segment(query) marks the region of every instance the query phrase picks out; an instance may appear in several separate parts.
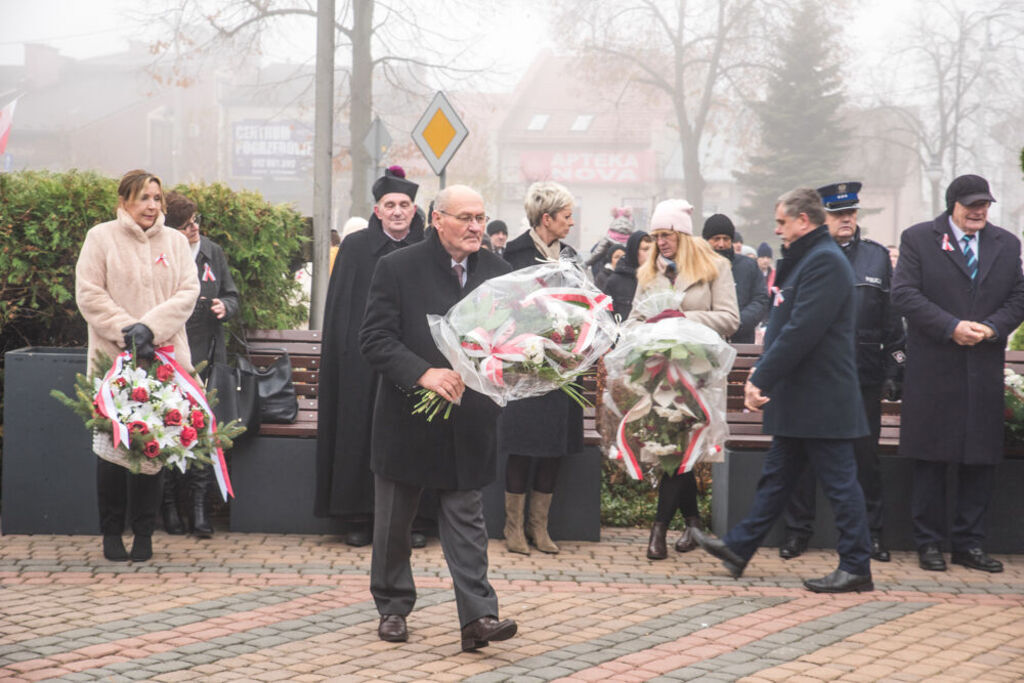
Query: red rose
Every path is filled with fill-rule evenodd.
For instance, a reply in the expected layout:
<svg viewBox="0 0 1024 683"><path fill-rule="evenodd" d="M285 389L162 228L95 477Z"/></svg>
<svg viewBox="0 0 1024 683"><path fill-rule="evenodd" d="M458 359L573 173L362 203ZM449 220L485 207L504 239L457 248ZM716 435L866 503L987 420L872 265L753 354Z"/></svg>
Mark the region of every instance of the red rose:
<svg viewBox="0 0 1024 683"><path fill-rule="evenodd" d="M198 430L205 428L205 417L202 411L198 410L193 410L191 413L190 418L191 426Z"/></svg>
<svg viewBox="0 0 1024 683"><path fill-rule="evenodd" d="M156 375L157 379L161 382L166 382L174 376L174 369L168 364L162 364L157 368Z"/></svg>
<svg viewBox="0 0 1024 683"><path fill-rule="evenodd" d="M185 426L182 430L180 435L180 439L183 446L187 447L196 441L198 434L194 428Z"/></svg>
<svg viewBox="0 0 1024 683"><path fill-rule="evenodd" d="M165 414L164 419L164 424L168 426L181 426L183 421L182 413L176 409L172 409Z"/></svg>
<svg viewBox="0 0 1024 683"><path fill-rule="evenodd" d="M150 458L154 458L158 456L160 452L160 447L156 440L152 440L145 443L143 447L143 451L146 457Z"/></svg>
<svg viewBox="0 0 1024 683"><path fill-rule="evenodd" d="M562 340L562 335L557 332L552 332L550 336L550 337L555 343L560 344L562 343L563 339Z"/></svg>
<svg viewBox="0 0 1024 683"><path fill-rule="evenodd" d="M130 432L143 434L148 434L149 430L148 425L143 421L133 421L128 424L128 428Z"/></svg>
<svg viewBox="0 0 1024 683"><path fill-rule="evenodd" d="M126 387L128 383L126 379L122 377L119 377L114 380L114 384L120 388Z"/></svg>
<svg viewBox="0 0 1024 683"><path fill-rule="evenodd" d="M135 387L132 391L131 396L132 400L139 402L147 402L149 399L149 395L147 391L144 387Z"/></svg>

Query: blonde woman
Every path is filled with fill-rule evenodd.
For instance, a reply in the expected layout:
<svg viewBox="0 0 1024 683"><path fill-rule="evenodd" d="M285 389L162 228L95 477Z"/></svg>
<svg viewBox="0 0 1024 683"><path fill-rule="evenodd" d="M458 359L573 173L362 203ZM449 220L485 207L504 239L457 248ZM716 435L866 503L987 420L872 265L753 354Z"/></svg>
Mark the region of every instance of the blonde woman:
<svg viewBox="0 0 1024 683"><path fill-rule="evenodd" d="M692 206L686 200L672 199L659 203L651 218L649 231L657 250L638 270L638 282L631 318L643 319L635 304L653 291L672 289L683 296L679 309L689 319L704 324L726 339L736 331L740 321L734 282L729 261L714 253L706 241L693 235L692 220ZM697 546L691 532L699 523L695 475L691 472L676 476L663 475L658 491L658 506L647 550L647 558L664 560L667 556L666 537L668 527L677 510L681 510L688 528L674 545L678 552L688 552Z"/></svg>

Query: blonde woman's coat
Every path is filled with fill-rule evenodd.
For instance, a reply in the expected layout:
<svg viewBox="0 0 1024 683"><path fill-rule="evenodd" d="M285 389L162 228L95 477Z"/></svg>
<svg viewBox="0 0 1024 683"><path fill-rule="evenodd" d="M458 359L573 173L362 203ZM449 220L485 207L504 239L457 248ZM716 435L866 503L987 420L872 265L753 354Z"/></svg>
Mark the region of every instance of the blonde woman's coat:
<svg viewBox="0 0 1024 683"><path fill-rule="evenodd" d="M673 288L684 295L679 309L685 313L687 318L708 326L724 338L728 338L739 328L740 320L735 286L730 264L725 258L715 257L718 273L713 282L691 282L683 274L679 274L673 285L664 274L658 273L655 278L645 284L639 284L635 295L631 318L640 318L637 312L636 303L649 293L656 290Z"/></svg>

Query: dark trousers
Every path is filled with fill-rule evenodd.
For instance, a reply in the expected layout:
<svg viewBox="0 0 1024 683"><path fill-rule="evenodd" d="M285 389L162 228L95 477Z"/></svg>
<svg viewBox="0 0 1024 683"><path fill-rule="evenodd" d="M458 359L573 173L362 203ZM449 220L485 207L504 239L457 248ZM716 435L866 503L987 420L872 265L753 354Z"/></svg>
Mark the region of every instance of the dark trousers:
<svg viewBox="0 0 1024 683"><path fill-rule="evenodd" d="M460 625L464 626L484 616L498 616L498 603L495 591L488 581L487 536L483 513L482 495L479 490L438 491L439 507L438 521L440 541L453 582ZM415 606L416 594L410 560L412 527L423 488L394 481L375 475L375 499L373 544L371 566L370 587L379 613L407 616Z"/></svg>
<svg viewBox="0 0 1024 683"><path fill-rule="evenodd" d="M851 573L861 575L870 574L870 542L863 494L857 481L856 464L851 440L823 439L806 439L775 436L767 453L751 510L745 519L727 533L723 541L744 560L749 560L781 513L804 470L810 464L831 503L839 534L837 549L840 556L839 568Z"/></svg>
<svg viewBox="0 0 1024 683"><path fill-rule="evenodd" d="M883 526L883 509L881 471L878 449L881 424L881 385L861 385L861 393L870 431L869 435L852 441L857 465L857 477L864 495L870 532L880 536ZM788 534L808 538L813 534L816 505L816 486L813 472L807 468L794 489L784 514L784 522Z"/></svg>
<svg viewBox="0 0 1024 683"><path fill-rule="evenodd" d="M151 536L156 526L156 514L161 501L161 483L163 472L153 475L133 474L125 468L97 457L97 466L96 473L98 506L101 532L105 535L120 535L124 533L127 510L131 510L130 523L133 535Z"/></svg>
<svg viewBox="0 0 1024 683"><path fill-rule="evenodd" d="M698 516L697 489L695 474L691 471L680 474L670 475L666 473L662 475L658 489L658 496L655 521L661 523L670 524L677 511L682 511L684 518L694 517Z"/></svg>
<svg viewBox="0 0 1024 683"><path fill-rule="evenodd" d="M954 519L950 537L953 551L964 551L981 547L985 538L984 518L994 489L995 465L970 465L914 459L912 513L914 527L913 536L917 547L932 543L942 545L946 537L946 475L950 465L957 467L957 496Z"/></svg>

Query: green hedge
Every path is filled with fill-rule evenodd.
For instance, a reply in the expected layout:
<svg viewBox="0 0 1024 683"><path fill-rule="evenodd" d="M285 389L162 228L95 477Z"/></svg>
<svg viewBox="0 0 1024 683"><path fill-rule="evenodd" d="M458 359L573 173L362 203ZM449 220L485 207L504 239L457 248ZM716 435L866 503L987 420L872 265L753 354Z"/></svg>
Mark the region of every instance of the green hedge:
<svg viewBox="0 0 1024 683"><path fill-rule="evenodd" d="M87 329L74 302L74 272L80 246L89 227L115 218L118 180L94 173L74 170L68 172L26 171L0 175L0 387L3 379L3 353L26 346L85 346ZM180 185L174 189L195 200L203 217L202 232L222 246L241 296L242 313L232 326L265 329L292 329L307 319L306 305L300 301L301 291L291 273L305 241L305 220L289 205L270 205L257 192L232 190L223 184ZM0 450L2 454L2 406L0 402Z"/></svg>

